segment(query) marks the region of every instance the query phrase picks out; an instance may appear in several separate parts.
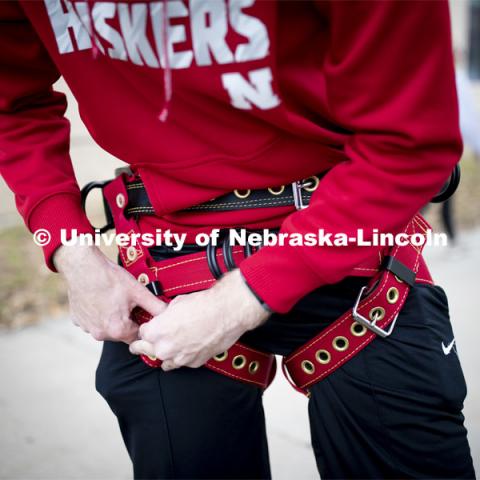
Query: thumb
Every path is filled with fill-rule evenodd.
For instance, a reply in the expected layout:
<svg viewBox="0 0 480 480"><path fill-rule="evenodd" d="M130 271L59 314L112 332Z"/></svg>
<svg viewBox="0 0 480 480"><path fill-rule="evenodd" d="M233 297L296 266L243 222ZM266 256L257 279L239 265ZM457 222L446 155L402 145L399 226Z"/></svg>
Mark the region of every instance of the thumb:
<svg viewBox="0 0 480 480"><path fill-rule="evenodd" d="M159 299L154 295L146 288L136 283L135 288L134 300L136 304L147 312L154 317L161 314L166 308L167 304Z"/></svg>
<svg viewBox="0 0 480 480"><path fill-rule="evenodd" d="M144 340L139 340L132 342L129 347L129 352L135 355L139 355L141 354L146 355L152 358L155 357L155 353L153 345L148 342Z"/></svg>

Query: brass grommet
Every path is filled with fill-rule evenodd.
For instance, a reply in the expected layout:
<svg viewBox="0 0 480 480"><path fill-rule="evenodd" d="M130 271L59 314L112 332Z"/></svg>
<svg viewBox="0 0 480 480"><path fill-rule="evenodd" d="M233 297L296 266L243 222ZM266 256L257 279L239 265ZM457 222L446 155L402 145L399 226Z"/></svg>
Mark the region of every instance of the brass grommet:
<svg viewBox="0 0 480 480"><path fill-rule="evenodd" d="M321 349L316 352L315 357L318 363L323 364L327 364L329 363L331 359L331 355L327 350Z"/></svg>
<svg viewBox="0 0 480 480"><path fill-rule="evenodd" d="M138 282L142 284L143 285L147 285L149 282L149 278L147 274L143 273L141 273L137 278Z"/></svg>
<svg viewBox="0 0 480 480"><path fill-rule="evenodd" d="M221 362L225 360L228 356L228 351L225 351L221 353L214 356L213 359L218 362Z"/></svg>
<svg viewBox="0 0 480 480"><path fill-rule="evenodd" d="M347 350L349 345L349 342L347 338L343 336L338 336L333 339L332 344L333 348L336 350L341 352Z"/></svg>
<svg viewBox="0 0 480 480"><path fill-rule="evenodd" d="M116 203L119 208L123 208L125 205L125 198L123 194L119 193L116 197Z"/></svg>
<svg viewBox="0 0 480 480"><path fill-rule="evenodd" d="M237 198L244 199L250 196L251 192L251 190L250 189L244 190L240 190L236 189L235 188L234 193Z"/></svg>
<svg viewBox="0 0 480 480"><path fill-rule="evenodd" d="M372 308L369 313L369 317L371 321L379 321L383 319L385 315L385 309L382 307L378 306Z"/></svg>
<svg viewBox="0 0 480 480"><path fill-rule="evenodd" d="M268 190L271 194L276 196L281 195L284 191L286 186L282 185L278 187L269 187Z"/></svg>
<svg viewBox="0 0 480 480"><path fill-rule="evenodd" d="M259 362L257 361L251 361L248 368L250 374L255 374L258 370L260 366Z"/></svg>
<svg viewBox="0 0 480 480"><path fill-rule="evenodd" d="M238 370L243 368L246 365L247 361L245 356L243 355L236 355L232 360L232 366L233 368Z"/></svg>
<svg viewBox="0 0 480 480"><path fill-rule="evenodd" d="M395 279L400 283L403 283L403 279L402 281L397 275L394 275Z"/></svg>
<svg viewBox="0 0 480 480"><path fill-rule="evenodd" d="M133 246L129 246L126 251L127 256L128 260L129 260L132 262L136 260L138 255L136 248Z"/></svg>
<svg viewBox="0 0 480 480"><path fill-rule="evenodd" d="M366 334L367 330L366 326L363 325L357 322L353 322L350 328L351 333L355 336L360 337Z"/></svg>
<svg viewBox="0 0 480 480"><path fill-rule="evenodd" d="M302 360L301 367L302 369L305 373L310 375L314 373L315 372L315 368L314 364L310 361L308 360L304 360L303 362Z"/></svg>
<svg viewBox="0 0 480 480"><path fill-rule="evenodd" d="M312 176L306 179L305 179L303 183L306 184L304 183L312 181L312 185L306 186L303 187L304 190L308 192L314 192L318 187L320 181L318 177L316 176Z"/></svg>
<svg viewBox="0 0 480 480"><path fill-rule="evenodd" d="M399 297L399 291L396 287L392 287L388 289L386 296L388 303L393 304L394 304L398 301Z"/></svg>

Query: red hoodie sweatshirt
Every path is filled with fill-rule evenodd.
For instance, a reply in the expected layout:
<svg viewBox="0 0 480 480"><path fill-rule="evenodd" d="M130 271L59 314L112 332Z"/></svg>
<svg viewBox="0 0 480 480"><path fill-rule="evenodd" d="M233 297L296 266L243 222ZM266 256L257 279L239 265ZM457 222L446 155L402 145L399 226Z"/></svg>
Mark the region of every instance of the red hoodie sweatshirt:
<svg viewBox="0 0 480 480"><path fill-rule="evenodd" d="M190 232L215 226L281 227L283 232L353 233L359 228L396 232L440 189L461 154L447 1L295 1L221 0L115 1L20 0L0 2L0 169L15 195L18 208L31 231L47 227L54 239L44 251L50 268L61 228L91 231L79 202L79 193L69 157L69 123L64 119L65 98L50 87L61 74L78 100L81 117L99 146L133 166L142 176L159 219L143 221L143 228L168 227L177 232ZM338 282L369 256L378 256L378 248L350 245L346 247L266 247L242 263L241 269L249 285L277 312L286 312L305 294L324 284ZM307 209L273 208L204 214L174 213L235 189L252 189L285 184L329 169Z"/></svg>

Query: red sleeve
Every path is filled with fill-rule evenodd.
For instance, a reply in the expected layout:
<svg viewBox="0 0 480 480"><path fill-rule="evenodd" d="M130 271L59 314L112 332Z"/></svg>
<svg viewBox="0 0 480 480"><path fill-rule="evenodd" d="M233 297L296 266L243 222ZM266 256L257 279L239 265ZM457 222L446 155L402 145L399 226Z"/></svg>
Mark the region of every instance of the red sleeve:
<svg viewBox="0 0 480 480"><path fill-rule="evenodd" d="M349 161L334 167L322 180L308 209L291 214L283 223L282 232L316 232L320 227L327 233L355 233L357 228L365 228L366 237L376 227L381 232L398 232L407 224L411 217L437 193L459 159L462 148L459 130L448 4L447 0L431 2L419 1L333 1L317 3L328 12L331 48L324 65L329 110L334 123L352 132L344 146ZM286 312L303 296L320 286L337 282L349 275L353 268L372 255L377 255L376 248L351 245L347 247L266 247L242 263L241 270L252 289L275 311Z"/></svg>
<svg viewBox="0 0 480 480"><path fill-rule="evenodd" d="M53 91L52 84L58 79L59 75L42 44L17 3L1 1L0 6L0 172L8 185L14 193L18 210L32 232L42 228L49 230L53 239L44 249L47 264L53 269L51 258L55 250L60 244L60 228L76 228L83 233L92 230L81 208L79 192L69 155L69 123L64 117L66 102L64 95Z"/></svg>

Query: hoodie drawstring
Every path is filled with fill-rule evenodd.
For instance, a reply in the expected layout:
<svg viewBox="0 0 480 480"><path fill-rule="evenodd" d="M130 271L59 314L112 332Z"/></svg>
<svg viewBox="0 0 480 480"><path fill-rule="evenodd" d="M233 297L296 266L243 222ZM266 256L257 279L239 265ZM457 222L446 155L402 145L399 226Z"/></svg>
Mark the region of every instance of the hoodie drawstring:
<svg viewBox="0 0 480 480"><path fill-rule="evenodd" d="M87 30L89 34L92 45L92 57L94 60L97 59L99 53L99 49L97 44L97 40L94 28L93 10L94 4L94 0L87 0L87 7L89 18L90 27Z"/></svg>
<svg viewBox="0 0 480 480"><path fill-rule="evenodd" d="M158 115L158 119L162 122L166 122L169 114L170 105L173 95L173 87L172 72L168 52L168 27L167 14L168 0L162 0L163 11L161 28L162 40L162 50L161 54L164 60L163 73L163 105L161 110ZM94 26L93 11L95 0L87 0L88 20L90 24L88 28L84 25L89 35L92 46L92 57L94 60L98 57L100 50L99 48Z"/></svg>

